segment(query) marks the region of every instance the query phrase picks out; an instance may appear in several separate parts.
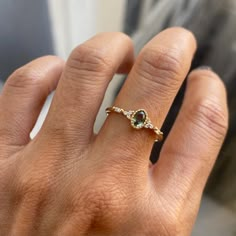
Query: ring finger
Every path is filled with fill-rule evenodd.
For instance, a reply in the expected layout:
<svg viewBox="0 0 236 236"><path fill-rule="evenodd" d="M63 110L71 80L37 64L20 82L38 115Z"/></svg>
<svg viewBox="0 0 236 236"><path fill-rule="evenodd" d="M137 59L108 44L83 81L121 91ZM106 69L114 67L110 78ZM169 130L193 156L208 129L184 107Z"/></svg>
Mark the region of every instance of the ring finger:
<svg viewBox="0 0 236 236"><path fill-rule="evenodd" d="M194 36L188 31L181 28L171 28L162 32L152 39L141 51L131 72L115 102L115 106L123 108L125 110L137 110L141 108L146 110L153 124L160 128L178 91L190 68L191 62L196 49L196 42ZM124 163L128 160L134 163L139 163L141 168L148 166L149 161L148 158L155 138L145 129L138 131L132 128L124 116L112 113L105 123L99 135L98 142L99 146L103 145L103 140L106 140L106 145L122 151L118 152L119 157L112 160L117 159ZM138 166L135 164L136 171Z"/></svg>

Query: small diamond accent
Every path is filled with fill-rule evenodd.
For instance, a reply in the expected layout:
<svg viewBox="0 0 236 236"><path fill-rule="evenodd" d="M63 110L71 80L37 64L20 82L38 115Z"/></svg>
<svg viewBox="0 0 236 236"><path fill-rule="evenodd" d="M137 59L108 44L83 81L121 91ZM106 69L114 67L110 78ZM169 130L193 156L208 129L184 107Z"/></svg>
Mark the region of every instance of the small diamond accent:
<svg viewBox="0 0 236 236"><path fill-rule="evenodd" d="M117 107L114 107L114 111L117 112L121 112L121 109Z"/></svg>
<svg viewBox="0 0 236 236"><path fill-rule="evenodd" d="M131 117L133 113L133 111L124 111L123 114L129 119L131 119Z"/></svg>
<svg viewBox="0 0 236 236"><path fill-rule="evenodd" d="M147 123L145 126L145 128L148 128L153 129L154 127L151 123Z"/></svg>

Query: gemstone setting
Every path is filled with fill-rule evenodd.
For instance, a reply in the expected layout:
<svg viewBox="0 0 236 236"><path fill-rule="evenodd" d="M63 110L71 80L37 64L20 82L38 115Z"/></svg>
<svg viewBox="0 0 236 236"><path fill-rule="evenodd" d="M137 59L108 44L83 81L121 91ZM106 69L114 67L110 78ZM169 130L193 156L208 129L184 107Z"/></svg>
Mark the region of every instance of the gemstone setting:
<svg viewBox="0 0 236 236"><path fill-rule="evenodd" d="M147 112L143 109L142 109L135 111L132 115L131 119L131 123L132 127L136 129L140 129L144 127L148 118Z"/></svg>
<svg viewBox="0 0 236 236"><path fill-rule="evenodd" d="M132 110L128 110L128 111L118 107L113 106L111 107L106 108L106 112L108 116L111 112L117 113L123 115L129 120L130 120L131 126L135 129L140 129L144 128L148 129L154 133L156 135L155 142L162 141L163 139L163 132L159 129L153 125L149 117L148 118L148 114L144 109L140 109L136 111Z"/></svg>

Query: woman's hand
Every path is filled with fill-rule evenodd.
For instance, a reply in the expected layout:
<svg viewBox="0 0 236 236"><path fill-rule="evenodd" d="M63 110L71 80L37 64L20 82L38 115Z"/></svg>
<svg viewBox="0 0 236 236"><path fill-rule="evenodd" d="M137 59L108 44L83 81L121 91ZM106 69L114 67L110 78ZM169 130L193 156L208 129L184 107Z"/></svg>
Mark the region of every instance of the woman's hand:
<svg viewBox="0 0 236 236"><path fill-rule="evenodd" d="M195 39L191 33L181 28L173 28L164 31L151 40L143 49L134 62L132 41L122 33L105 33L97 35L74 50L65 65L60 59L50 56L38 59L19 69L11 75L5 85L0 98L0 236L44 236L48 235L69 236L97 235L126 236L163 236L190 235L198 211L203 189L223 141L227 128L227 115L226 94L224 85L215 73L202 69L192 72L189 76L183 105L175 123L162 149L158 163L149 168L149 155L155 138L146 128L138 131L132 128L126 118L118 114L110 114L98 135L93 134L94 123L108 85L115 72L130 73L114 104L129 111L144 108L155 125L161 127L175 96L188 72L196 47ZM34 139L30 140L29 135L36 121L46 97L56 88L56 92L49 113L41 130Z"/></svg>

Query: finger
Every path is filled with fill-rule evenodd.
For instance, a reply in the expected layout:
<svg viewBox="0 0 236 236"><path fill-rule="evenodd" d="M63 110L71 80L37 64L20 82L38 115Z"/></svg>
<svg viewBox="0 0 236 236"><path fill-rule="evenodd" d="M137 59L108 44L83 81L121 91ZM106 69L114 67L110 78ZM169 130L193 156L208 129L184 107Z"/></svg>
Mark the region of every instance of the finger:
<svg viewBox="0 0 236 236"><path fill-rule="evenodd" d="M153 123L160 128L177 93L185 77L189 70L192 58L196 48L196 42L192 34L188 31L181 28L171 28L162 32L151 40L140 53L131 72L115 102L115 106L121 107L126 110L137 110L141 108L145 109ZM98 146L104 145L119 150L124 150L125 155L122 154L119 158L124 163L122 158L137 163L142 163L141 166L146 168L148 165L150 152L155 138L147 129L136 130L131 127L129 121L121 115L111 113L100 133L100 141ZM148 164L143 166L143 159Z"/></svg>
<svg viewBox="0 0 236 236"><path fill-rule="evenodd" d="M217 75L211 71L202 69L194 71L190 74L187 85L187 89L183 105L175 123L164 145L158 162L154 168L154 176L158 186L158 190L163 191L164 198L170 199L174 205L178 200L178 205L186 207L187 202L191 205L190 209L198 205L204 186L223 142L226 133L228 122L228 117L226 97L226 92L223 84Z"/></svg>
<svg viewBox="0 0 236 236"><path fill-rule="evenodd" d="M47 56L35 60L15 71L9 78L4 86L1 96L0 101L0 138L2 143L10 144L16 146L26 145L30 139L30 132L34 126L45 100L51 91L53 91L56 87L62 71L63 65L63 61L57 57L51 56Z"/></svg>
<svg viewBox="0 0 236 236"><path fill-rule="evenodd" d="M45 123L45 129L48 130L59 133L59 134L67 137L68 142L70 138L74 142L76 139L76 143L85 144L89 143L93 134L93 128L96 117L104 96L107 87L112 78L117 71L122 72L127 72L132 67L133 61L133 48L132 43L129 37L121 33L103 33L98 35L76 48L72 53L66 65L66 67L59 84L48 116Z"/></svg>

